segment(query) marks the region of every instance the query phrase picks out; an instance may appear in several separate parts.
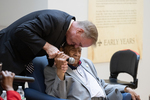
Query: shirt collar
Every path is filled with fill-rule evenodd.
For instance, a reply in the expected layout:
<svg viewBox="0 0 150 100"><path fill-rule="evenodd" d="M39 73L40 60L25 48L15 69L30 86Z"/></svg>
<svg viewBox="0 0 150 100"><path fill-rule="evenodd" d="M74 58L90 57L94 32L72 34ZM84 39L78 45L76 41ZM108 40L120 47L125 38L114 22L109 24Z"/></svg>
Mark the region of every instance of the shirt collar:
<svg viewBox="0 0 150 100"><path fill-rule="evenodd" d="M71 19L68 29L69 31L69 27L70 29L72 22L73 24L73 21L75 20Z"/></svg>
<svg viewBox="0 0 150 100"><path fill-rule="evenodd" d="M76 67L68 64L69 67L73 70L77 69L78 66L82 65L80 64L82 63L81 60L79 60L78 64L79 65Z"/></svg>

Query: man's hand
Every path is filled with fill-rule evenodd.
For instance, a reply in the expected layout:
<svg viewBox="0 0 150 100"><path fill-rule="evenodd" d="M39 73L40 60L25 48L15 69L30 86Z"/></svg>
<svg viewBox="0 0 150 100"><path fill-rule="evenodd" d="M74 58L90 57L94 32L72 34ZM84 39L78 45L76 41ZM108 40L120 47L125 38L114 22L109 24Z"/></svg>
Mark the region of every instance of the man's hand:
<svg viewBox="0 0 150 100"><path fill-rule="evenodd" d="M2 80L1 84L4 90L5 89L6 91L10 90L14 90L13 87L13 81L15 74L9 71L2 71L0 74L1 76L2 74Z"/></svg>
<svg viewBox="0 0 150 100"><path fill-rule="evenodd" d="M136 94L135 91L132 91L134 90L128 87L126 87L124 91L130 93L132 97L132 100L141 100L139 95Z"/></svg>
<svg viewBox="0 0 150 100"><path fill-rule="evenodd" d="M45 50L49 57L49 59L52 59L56 57L56 56L59 52L59 51L56 47L52 45L47 42L46 43L43 48Z"/></svg>

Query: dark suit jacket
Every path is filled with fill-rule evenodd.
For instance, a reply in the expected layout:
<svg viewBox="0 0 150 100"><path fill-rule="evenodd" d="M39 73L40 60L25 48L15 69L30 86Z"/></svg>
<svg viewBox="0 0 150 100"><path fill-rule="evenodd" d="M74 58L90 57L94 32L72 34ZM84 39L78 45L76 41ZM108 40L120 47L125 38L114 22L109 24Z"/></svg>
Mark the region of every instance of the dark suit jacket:
<svg viewBox="0 0 150 100"><path fill-rule="evenodd" d="M25 68L24 65L31 61L32 61L33 58L37 56L41 56L46 55L46 52L42 49L46 42L46 41L55 46L58 48L59 48L61 44L65 42L65 35L70 23L71 19L75 19L76 18L64 12L56 10L40 10L42 11L37 11L29 14L19 19L6 28L1 31L0 32L0 62L4 63L3 64L3 70L9 70L15 72L16 74L20 74Z"/></svg>

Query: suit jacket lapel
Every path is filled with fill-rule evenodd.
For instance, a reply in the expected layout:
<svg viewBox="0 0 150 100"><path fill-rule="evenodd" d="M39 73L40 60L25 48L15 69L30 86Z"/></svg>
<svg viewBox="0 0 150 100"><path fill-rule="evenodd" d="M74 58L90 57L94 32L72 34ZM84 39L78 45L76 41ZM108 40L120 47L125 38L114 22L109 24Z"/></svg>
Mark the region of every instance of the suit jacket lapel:
<svg viewBox="0 0 150 100"><path fill-rule="evenodd" d="M92 72L89 65L82 60L81 59L81 63L82 61L81 66L88 72L95 78L96 78L94 74Z"/></svg>
<svg viewBox="0 0 150 100"><path fill-rule="evenodd" d="M89 65L82 60L80 59L82 63L81 64L82 67L88 72L95 78L96 78L94 74L92 73L90 68ZM84 84L82 80L80 80L80 78L74 73L70 67L68 67L67 73L71 75L71 76L75 78L80 82L83 84Z"/></svg>
<svg viewBox="0 0 150 100"><path fill-rule="evenodd" d="M88 89L81 79L74 73L70 67L68 67L68 69L66 73L73 77L74 78L78 81L84 86L82 87L85 87L89 93L90 93Z"/></svg>
<svg viewBox="0 0 150 100"><path fill-rule="evenodd" d="M66 73L68 74L77 80L81 83L84 84L82 80L76 75L70 67L68 67L68 69Z"/></svg>
<svg viewBox="0 0 150 100"><path fill-rule="evenodd" d="M81 59L80 59L82 63L82 65L81 66L94 77L98 83L102 88L102 89L105 94L105 89L104 91L103 87L97 79L97 78L93 73L95 72L92 72L91 68L88 63L87 63Z"/></svg>

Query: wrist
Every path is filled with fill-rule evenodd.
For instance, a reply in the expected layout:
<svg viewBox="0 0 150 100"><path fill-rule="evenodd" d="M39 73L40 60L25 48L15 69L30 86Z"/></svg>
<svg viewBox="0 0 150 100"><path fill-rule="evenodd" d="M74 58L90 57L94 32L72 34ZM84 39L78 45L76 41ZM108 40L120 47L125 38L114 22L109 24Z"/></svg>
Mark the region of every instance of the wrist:
<svg viewBox="0 0 150 100"><path fill-rule="evenodd" d="M46 51L49 47L50 45L47 41L44 46L43 45L43 49Z"/></svg>
<svg viewBox="0 0 150 100"><path fill-rule="evenodd" d="M8 91L13 91L15 90L11 87L9 87L4 90Z"/></svg>
<svg viewBox="0 0 150 100"><path fill-rule="evenodd" d="M64 75L63 71L61 70L63 69L57 69L57 75L61 76Z"/></svg>
<svg viewBox="0 0 150 100"><path fill-rule="evenodd" d="M60 80L64 80L65 73L60 69L57 69L57 76L58 76Z"/></svg>
<svg viewBox="0 0 150 100"><path fill-rule="evenodd" d="M127 85L124 90L124 92L129 92L129 89L128 91L129 87Z"/></svg>

